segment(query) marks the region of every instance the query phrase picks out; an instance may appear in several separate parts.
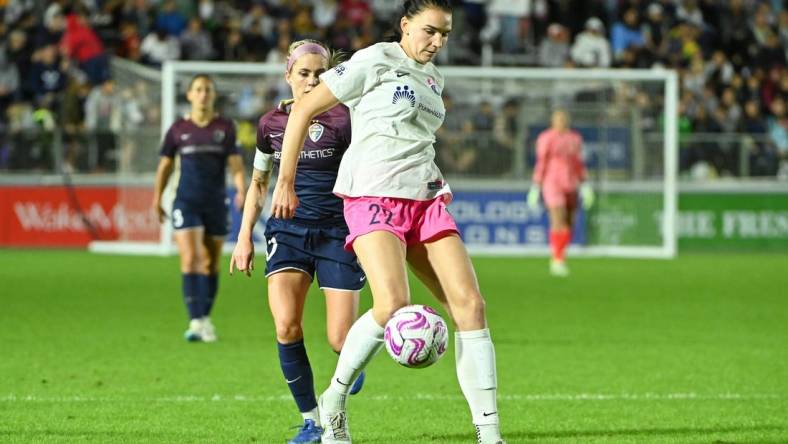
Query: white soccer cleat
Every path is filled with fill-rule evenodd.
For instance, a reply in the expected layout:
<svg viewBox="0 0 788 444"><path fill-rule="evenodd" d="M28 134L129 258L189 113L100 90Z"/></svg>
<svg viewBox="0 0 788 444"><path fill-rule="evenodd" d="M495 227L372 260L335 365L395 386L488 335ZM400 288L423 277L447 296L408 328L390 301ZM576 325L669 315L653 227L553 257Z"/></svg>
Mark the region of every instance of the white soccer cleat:
<svg viewBox="0 0 788 444"><path fill-rule="evenodd" d="M202 318L202 324L201 337L203 342L216 342L218 338L215 331L215 328L208 316Z"/></svg>
<svg viewBox="0 0 788 444"><path fill-rule="evenodd" d="M184 334L184 338L189 342L199 342L203 340L203 323L201 319L192 319L189 324L188 328Z"/></svg>
<svg viewBox="0 0 788 444"><path fill-rule="evenodd" d="M324 429L321 442L324 444L351 444L351 438L348 428L346 410L343 408L337 408L336 403L325 403L326 395L330 388L318 398L318 408L320 416L321 424ZM330 406L333 404L333 408L327 408L326 405Z"/></svg>
<svg viewBox="0 0 788 444"><path fill-rule="evenodd" d="M550 274L557 277L567 277L570 273L565 261L551 260L550 265Z"/></svg>

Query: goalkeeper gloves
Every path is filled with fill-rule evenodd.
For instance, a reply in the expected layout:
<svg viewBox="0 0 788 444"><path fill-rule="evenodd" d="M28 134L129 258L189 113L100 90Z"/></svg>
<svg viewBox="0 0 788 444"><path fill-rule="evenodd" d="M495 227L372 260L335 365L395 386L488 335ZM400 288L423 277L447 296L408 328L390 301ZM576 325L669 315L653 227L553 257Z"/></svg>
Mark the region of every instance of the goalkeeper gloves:
<svg viewBox="0 0 788 444"><path fill-rule="evenodd" d="M593 205L595 200L595 194L590 184L585 182L581 184L579 189L583 207L586 210L590 209Z"/></svg>
<svg viewBox="0 0 788 444"><path fill-rule="evenodd" d="M540 186L536 184L532 184L529 191L527 195L527 205L532 209L537 209L539 206L540 190Z"/></svg>

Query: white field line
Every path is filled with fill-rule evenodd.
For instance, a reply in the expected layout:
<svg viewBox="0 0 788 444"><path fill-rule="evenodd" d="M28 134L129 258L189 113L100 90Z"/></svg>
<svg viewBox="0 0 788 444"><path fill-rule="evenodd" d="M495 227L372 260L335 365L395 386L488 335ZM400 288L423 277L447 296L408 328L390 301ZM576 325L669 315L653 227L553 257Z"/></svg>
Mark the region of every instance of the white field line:
<svg viewBox="0 0 788 444"><path fill-rule="evenodd" d="M701 394L692 392L680 393L650 393L597 394L591 393L567 394L502 394L498 396L498 401L511 402L584 402L607 401L744 401L785 399L784 395L766 393L752 394L729 393ZM12 394L0 396L0 402L62 403L101 402L112 403L135 402L179 403L202 402L292 402L291 395L273 395L269 396L251 395L237 395L215 394L210 396L198 395L183 395L156 397L100 397L75 395L55 396ZM381 395L362 396L364 400L383 401L459 401L465 399L459 395L417 394L405 395Z"/></svg>

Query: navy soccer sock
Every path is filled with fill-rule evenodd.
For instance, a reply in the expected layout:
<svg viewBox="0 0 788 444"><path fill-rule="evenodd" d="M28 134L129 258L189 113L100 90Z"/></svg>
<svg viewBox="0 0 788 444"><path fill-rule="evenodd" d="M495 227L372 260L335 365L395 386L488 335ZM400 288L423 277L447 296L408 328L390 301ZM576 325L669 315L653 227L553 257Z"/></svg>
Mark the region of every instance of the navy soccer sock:
<svg viewBox="0 0 788 444"><path fill-rule="evenodd" d="M182 287L184 302L188 311L190 319L200 319L203 315L204 307L203 296L200 290L200 275L193 273L182 273Z"/></svg>
<svg viewBox="0 0 788 444"><path fill-rule="evenodd" d="M294 343L288 344L277 343L281 368L289 388L299 409L299 411L303 413L311 411L317 407L317 403L313 383L313 375L304 344L303 340Z"/></svg>
<svg viewBox="0 0 788 444"><path fill-rule="evenodd" d="M216 298L218 290L218 274L210 274L204 276L206 283L203 285L206 285L206 294L204 315L209 317Z"/></svg>

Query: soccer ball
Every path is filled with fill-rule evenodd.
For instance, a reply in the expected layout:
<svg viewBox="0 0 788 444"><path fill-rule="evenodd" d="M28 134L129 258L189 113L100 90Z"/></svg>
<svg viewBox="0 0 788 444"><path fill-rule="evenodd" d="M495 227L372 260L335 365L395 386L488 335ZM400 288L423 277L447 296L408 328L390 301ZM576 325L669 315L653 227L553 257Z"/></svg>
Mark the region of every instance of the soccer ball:
<svg viewBox="0 0 788 444"><path fill-rule="evenodd" d="M386 324L384 332L384 343L389 354L397 363L410 368L424 368L434 363L446 352L448 337L448 331L446 322L433 308L423 305L410 305L397 310Z"/></svg>

